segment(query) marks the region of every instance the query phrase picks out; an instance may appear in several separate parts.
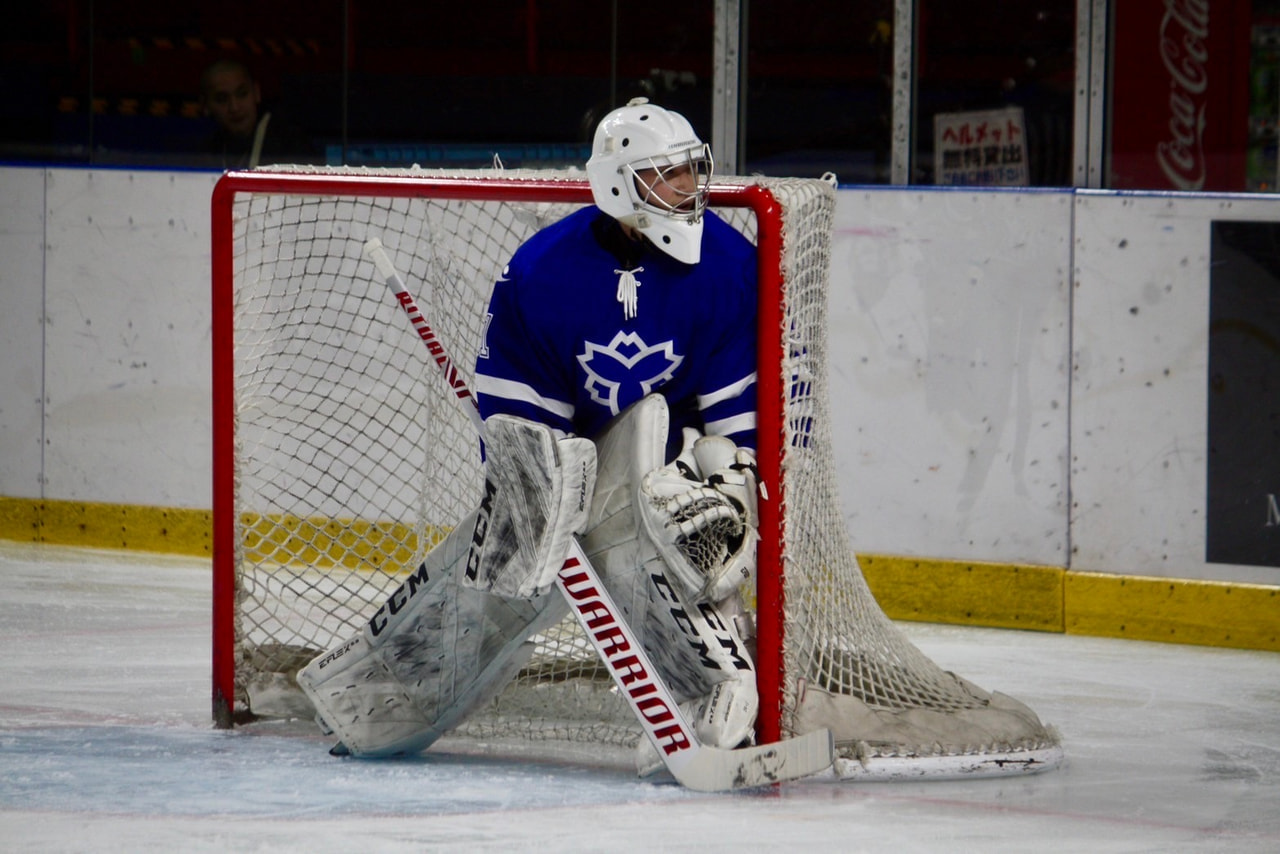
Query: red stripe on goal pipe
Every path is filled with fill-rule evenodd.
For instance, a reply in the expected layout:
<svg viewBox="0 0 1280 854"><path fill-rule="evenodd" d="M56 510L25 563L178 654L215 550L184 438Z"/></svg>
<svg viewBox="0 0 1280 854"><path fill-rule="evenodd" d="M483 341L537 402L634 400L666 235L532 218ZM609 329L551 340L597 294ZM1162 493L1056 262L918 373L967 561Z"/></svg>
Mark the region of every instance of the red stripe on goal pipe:
<svg viewBox="0 0 1280 854"><path fill-rule="evenodd" d="M756 728L759 744L774 743L782 739L781 721L785 673L784 646L784 567L782 551L784 522L781 511L784 500L782 462L785 445L785 407L783 369L785 323L784 300L782 209L773 194L760 186L751 186L745 190L757 219L758 299L757 344L757 460L760 477L767 494L759 499L759 543L757 549L757 682L760 705Z"/></svg>
<svg viewBox="0 0 1280 854"><path fill-rule="evenodd" d="M235 592L234 447L233 240L232 208L236 185L220 181L214 187L211 205L211 255L212 443L212 708L215 727L229 729L233 724L235 693Z"/></svg>

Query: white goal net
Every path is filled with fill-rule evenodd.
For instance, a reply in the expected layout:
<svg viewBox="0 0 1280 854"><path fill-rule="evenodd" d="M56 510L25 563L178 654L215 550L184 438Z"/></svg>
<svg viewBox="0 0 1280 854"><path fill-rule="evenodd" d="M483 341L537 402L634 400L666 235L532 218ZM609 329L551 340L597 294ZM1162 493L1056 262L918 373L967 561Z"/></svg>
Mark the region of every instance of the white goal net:
<svg viewBox="0 0 1280 854"><path fill-rule="evenodd" d="M321 169L281 170L224 175L214 192L214 716L221 727L251 716L312 716L293 677L310 658L360 631L385 599L478 501L482 475L475 431L362 248L367 240L379 239L416 296L423 313L469 383L493 280L519 244L546 223L591 200L585 178L571 173ZM1023 704L943 671L905 638L876 604L860 572L839 511L827 390L826 309L834 188L822 180L761 179L724 181L713 188L712 207L757 243L761 269L759 457L768 500L762 502L759 582L754 596L761 703L759 738L768 741L820 727L832 729L840 756L838 777L1024 773L1053 767L1062 757L1057 735ZM642 735L572 618L537 638L538 653L504 692L463 724L462 735L634 744Z"/></svg>

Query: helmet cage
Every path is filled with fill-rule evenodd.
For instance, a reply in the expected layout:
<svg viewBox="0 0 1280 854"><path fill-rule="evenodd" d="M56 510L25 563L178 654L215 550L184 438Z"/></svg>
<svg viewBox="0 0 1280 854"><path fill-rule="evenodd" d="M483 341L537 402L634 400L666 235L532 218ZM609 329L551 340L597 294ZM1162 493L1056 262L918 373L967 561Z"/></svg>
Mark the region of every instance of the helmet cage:
<svg viewBox="0 0 1280 854"><path fill-rule="evenodd" d="M646 212L676 220L692 223L699 222L707 205L708 191L714 170L714 163L709 145L701 144L674 153L640 159L623 165L620 170L628 177L633 188L632 200L637 216L637 225L643 228L649 224L644 221ZM690 183L684 180L674 181L677 175L692 175L692 190L684 189Z"/></svg>

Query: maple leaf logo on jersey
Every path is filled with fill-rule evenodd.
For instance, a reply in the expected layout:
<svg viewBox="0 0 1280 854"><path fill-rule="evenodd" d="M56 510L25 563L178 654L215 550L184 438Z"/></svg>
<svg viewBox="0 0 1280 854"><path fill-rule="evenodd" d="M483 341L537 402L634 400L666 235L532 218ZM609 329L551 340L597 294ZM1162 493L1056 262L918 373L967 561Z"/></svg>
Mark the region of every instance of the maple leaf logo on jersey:
<svg viewBox="0 0 1280 854"><path fill-rule="evenodd" d="M685 357L674 352L674 343L670 341L650 346L637 333L624 333L619 331L606 347L587 341L584 352L576 358L587 374L585 386L592 400L608 408L615 416L632 403L642 398L671 378Z"/></svg>

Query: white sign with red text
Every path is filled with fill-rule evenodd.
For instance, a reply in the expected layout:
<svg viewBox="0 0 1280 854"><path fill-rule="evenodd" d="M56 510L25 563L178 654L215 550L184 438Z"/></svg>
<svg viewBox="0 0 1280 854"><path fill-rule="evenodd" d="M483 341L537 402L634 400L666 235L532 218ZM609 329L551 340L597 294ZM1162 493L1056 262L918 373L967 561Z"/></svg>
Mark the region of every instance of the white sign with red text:
<svg viewBox="0 0 1280 854"><path fill-rule="evenodd" d="M1028 186L1029 180L1024 114L1020 106L994 110L936 114L934 121L934 143L935 183L939 185L964 186Z"/></svg>

